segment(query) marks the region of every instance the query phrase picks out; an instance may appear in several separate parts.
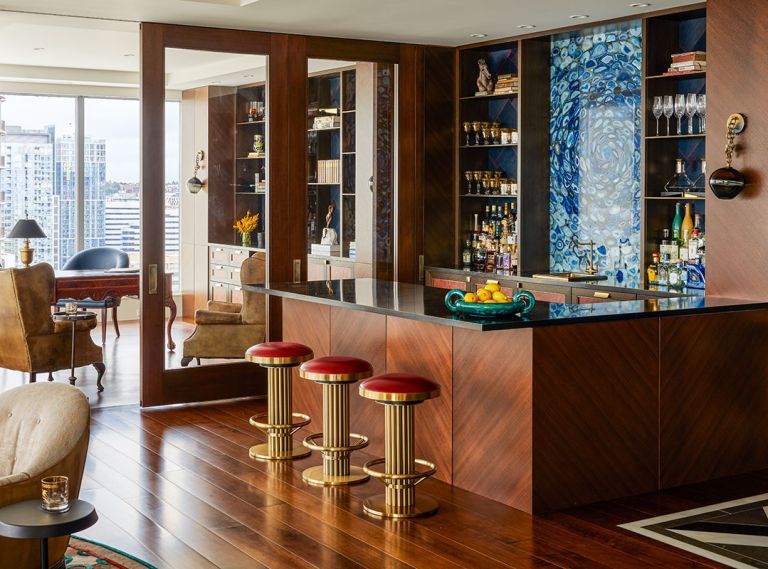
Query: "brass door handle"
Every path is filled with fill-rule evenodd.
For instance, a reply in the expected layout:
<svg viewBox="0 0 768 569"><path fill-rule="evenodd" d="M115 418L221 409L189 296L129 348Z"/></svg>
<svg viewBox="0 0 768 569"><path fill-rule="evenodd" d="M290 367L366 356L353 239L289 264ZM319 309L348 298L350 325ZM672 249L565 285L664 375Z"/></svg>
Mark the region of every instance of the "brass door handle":
<svg viewBox="0 0 768 569"><path fill-rule="evenodd" d="M611 297L610 293L604 292L600 292L596 291L593 296L596 298L607 299Z"/></svg>
<svg viewBox="0 0 768 569"><path fill-rule="evenodd" d="M158 264L150 264L148 267L148 294L157 294L158 284Z"/></svg>

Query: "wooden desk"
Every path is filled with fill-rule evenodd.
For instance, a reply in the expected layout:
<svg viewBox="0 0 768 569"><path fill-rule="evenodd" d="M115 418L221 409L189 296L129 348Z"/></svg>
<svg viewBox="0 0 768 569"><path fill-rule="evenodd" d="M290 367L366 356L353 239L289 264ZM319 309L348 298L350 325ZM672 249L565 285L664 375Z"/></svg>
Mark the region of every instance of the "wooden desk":
<svg viewBox="0 0 768 569"><path fill-rule="evenodd" d="M78 300L89 299L99 301L108 297L119 298L126 296L140 297L140 273L124 273L95 270L61 270L55 272L55 292L54 303L60 299L71 298ZM165 273L164 290L164 305L170 309L170 317L167 323L168 350L173 351L176 346L172 338L171 331L177 312L177 307L172 295L172 273Z"/></svg>

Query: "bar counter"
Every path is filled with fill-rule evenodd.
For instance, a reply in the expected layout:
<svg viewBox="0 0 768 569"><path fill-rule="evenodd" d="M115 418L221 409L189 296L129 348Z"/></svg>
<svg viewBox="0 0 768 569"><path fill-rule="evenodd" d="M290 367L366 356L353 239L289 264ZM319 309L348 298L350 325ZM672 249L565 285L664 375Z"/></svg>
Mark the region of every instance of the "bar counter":
<svg viewBox="0 0 768 569"><path fill-rule="evenodd" d="M436 462L439 479L528 512L538 513L768 468L768 393L764 386L768 368L768 353L762 347L768 331L768 304L698 296L578 305L540 302L530 315L491 322L457 317L442 304L446 290L370 279L353 279L245 287L271 296L270 314L281 314L283 339L310 345L317 356L350 354L370 361L376 373L407 372L429 376L440 384L442 396L417 407L417 456ZM350 429L370 436L370 454L382 456L384 420L380 406L352 396ZM314 417L309 431L319 432L322 414L321 390L294 376L294 410Z"/></svg>

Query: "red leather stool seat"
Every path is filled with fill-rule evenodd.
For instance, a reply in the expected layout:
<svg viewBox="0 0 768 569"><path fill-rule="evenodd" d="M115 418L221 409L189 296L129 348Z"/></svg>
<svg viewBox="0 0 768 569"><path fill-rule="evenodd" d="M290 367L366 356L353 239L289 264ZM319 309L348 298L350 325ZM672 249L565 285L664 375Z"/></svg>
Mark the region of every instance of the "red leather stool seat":
<svg viewBox="0 0 768 569"><path fill-rule="evenodd" d="M370 377L374 372L370 363L359 358L343 356L328 356L313 359L302 364L298 373L302 378L323 383L350 383Z"/></svg>
<svg viewBox="0 0 768 569"><path fill-rule="evenodd" d="M249 347L245 353L245 357L248 361L266 366L297 365L310 359L314 356L312 349L302 344L290 342L266 342Z"/></svg>
<svg viewBox="0 0 768 569"><path fill-rule="evenodd" d="M438 384L427 378L413 374L403 373L391 373L375 376L360 383L359 392L361 396L381 402L397 403L414 402L419 402L440 396L440 388Z"/></svg>

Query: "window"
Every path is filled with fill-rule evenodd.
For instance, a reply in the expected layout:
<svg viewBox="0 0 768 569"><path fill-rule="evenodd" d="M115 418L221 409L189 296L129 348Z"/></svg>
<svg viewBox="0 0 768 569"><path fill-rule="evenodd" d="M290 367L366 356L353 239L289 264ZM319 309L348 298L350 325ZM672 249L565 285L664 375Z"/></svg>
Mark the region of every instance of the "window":
<svg viewBox="0 0 768 569"><path fill-rule="evenodd" d="M7 166L0 170L0 234L3 238L1 248L4 264L8 266L19 265L17 256L20 245L17 240L4 238L16 222L26 214L37 221L48 238L34 240L35 258L37 262L48 262L58 269L74 251L76 225L75 218L75 169L74 154L70 143L74 135L76 98L66 97L6 95L3 111L7 133L1 144Z"/></svg>
<svg viewBox="0 0 768 569"><path fill-rule="evenodd" d="M7 95L3 108L8 134L2 144L7 166L0 173L0 210L2 217L1 235L7 234L27 208L30 217L38 221L48 237L34 242L37 262L49 262L58 270L81 248L108 246L125 250L130 256L132 265L139 265L140 243L140 127L139 101L132 99L83 98ZM174 290L179 286L179 173L180 103L168 102L166 106L166 270L174 273ZM4 239L2 253L12 265L20 244ZM82 187L78 185L77 147L80 140L83 144ZM76 110L79 104L83 110L83 133L77 132ZM82 194L83 226L77 227L77 199ZM78 248L78 235L83 236Z"/></svg>

